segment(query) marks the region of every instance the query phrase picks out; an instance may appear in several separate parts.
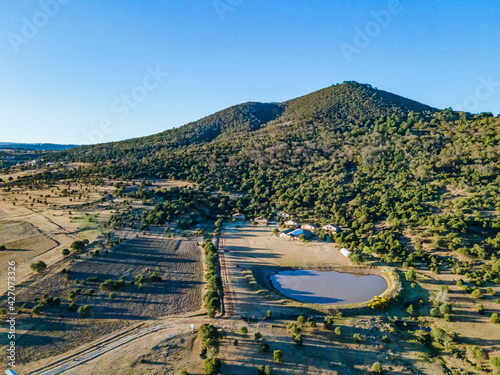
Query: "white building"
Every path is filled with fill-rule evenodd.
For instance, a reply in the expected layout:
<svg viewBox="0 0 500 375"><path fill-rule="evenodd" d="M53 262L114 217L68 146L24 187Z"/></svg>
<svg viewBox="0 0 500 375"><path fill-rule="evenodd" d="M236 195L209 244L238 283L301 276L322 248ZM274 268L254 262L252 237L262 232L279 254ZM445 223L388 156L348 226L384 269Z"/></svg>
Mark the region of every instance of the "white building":
<svg viewBox="0 0 500 375"><path fill-rule="evenodd" d="M331 224L328 224L322 227L325 231L329 231L333 233L335 233L339 232L339 227L335 225Z"/></svg>
<svg viewBox="0 0 500 375"><path fill-rule="evenodd" d="M312 231L312 232L316 231L318 227L316 225L309 223L302 225L301 228L307 230Z"/></svg>
<svg viewBox="0 0 500 375"><path fill-rule="evenodd" d="M232 216L235 221L245 221L245 217L246 218L244 214L240 213L235 213L237 214L233 214Z"/></svg>
<svg viewBox="0 0 500 375"><path fill-rule="evenodd" d="M285 225L286 226L295 228L299 228L301 223L296 220L289 220L284 223Z"/></svg>
<svg viewBox="0 0 500 375"><path fill-rule="evenodd" d="M276 215L278 219L279 218L290 218L291 216L292 215L288 213L283 211L278 211Z"/></svg>
<svg viewBox="0 0 500 375"><path fill-rule="evenodd" d="M343 248L340 251L345 257L349 257L352 252L345 248Z"/></svg>
<svg viewBox="0 0 500 375"><path fill-rule="evenodd" d="M260 217L255 218L255 222L256 222L260 224L264 224L268 225L269 223L269 219L264 217L258 216Z"/></svg>

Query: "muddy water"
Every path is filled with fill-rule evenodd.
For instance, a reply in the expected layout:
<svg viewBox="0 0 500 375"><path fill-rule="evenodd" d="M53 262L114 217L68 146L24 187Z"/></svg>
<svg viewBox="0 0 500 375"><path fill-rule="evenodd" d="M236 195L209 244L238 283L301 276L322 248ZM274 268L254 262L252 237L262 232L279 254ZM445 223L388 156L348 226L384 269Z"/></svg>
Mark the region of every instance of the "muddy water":
<svg viewBox="0 0 500 375"><path fill-rule="evenodd" d="M295 300L306 303L325 304L347 304L363 302L371 300L374 296L382 294L387 288L387 283L383 277L372 275L365 275L361 276L348 273L342 273L334 271L292 270L288 270L279 272L270 276L272 286L284 295Z"/></svg>

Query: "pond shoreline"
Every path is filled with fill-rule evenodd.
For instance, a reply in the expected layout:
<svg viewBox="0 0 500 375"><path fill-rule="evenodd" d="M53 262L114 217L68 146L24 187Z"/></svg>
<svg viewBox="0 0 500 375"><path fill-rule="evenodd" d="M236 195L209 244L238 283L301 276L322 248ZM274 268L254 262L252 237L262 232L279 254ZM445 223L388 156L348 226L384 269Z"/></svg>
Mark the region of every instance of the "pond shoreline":
<svg viewBox="0 0 500 375"><path fill-rule="evenodd" d="M322 311L340 308L345 311L359 312L360 309L365 310L369 301L346 304L323 304L302 302L287 296L280 292L272 283L271 276L284 271L292 271L307 270L323 272L328 271L335 271L341 273L346 273L358 276L372 275L381 277L387 282L387 287L384 292L379 295L379 297L393 297L399 295L402 289L402 286L398 275L395 269L389 266L385 267L347 266L326 266L322 267L306 266L271 266L261 267L252 267L252 274L258 284L264 287L276 297L280 299L285 299L284 303L297 306L298 305L305 307L312 308Z"/></svg>

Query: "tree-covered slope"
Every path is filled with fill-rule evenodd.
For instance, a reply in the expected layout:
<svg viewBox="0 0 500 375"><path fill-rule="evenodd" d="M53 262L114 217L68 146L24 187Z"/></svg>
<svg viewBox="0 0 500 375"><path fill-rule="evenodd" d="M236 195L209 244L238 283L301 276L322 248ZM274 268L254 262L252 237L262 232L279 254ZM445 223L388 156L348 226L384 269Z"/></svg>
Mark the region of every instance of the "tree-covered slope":
<svg viewBox="0 0 500 375"><path fill-rule="evenodd" d="M481 211L494 212L500 210L500 118L489 113L475 114L436 109L362 84L348 82L279 104L249 103L234 107L185 126L155 135L128 141L77 148L54 154L54 158L93 163L89 168L62 172L67 176L46 175L42 178L102 177L131 178L177 178L197 183L200 190L210 193L218 190L242 193L237 201L222 205L231 211L244 211L250 216L271 215L277 209L284 209L298 219L323 223L329 222L350 228L352 234L341 240L352 249L359 250L372 245L366 242L375 231L377 223L382 223L394 234L419 228L431 236L439 236L436 246L493 258L500 247L500 220L496 214L482 217ZM410 253L392 236L388 246L376 251L388 258L405 259ZM473 218L467 210L478 212Z"/></svg>

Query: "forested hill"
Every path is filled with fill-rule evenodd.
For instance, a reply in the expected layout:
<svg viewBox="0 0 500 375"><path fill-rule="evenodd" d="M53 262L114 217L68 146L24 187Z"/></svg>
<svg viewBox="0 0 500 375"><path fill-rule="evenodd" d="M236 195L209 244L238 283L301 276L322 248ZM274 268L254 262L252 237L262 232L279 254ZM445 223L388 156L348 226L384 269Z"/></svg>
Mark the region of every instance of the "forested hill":
<svg viewBox="0 0 500 375"><path fill-rule="evenodd" d="M488 113L475 114L435 109L413 101L354 82L346 82L287 102L266 104L248 103L233 107L182 127L151 136L127 141L77 148L54 154L55 159L91 163L90 167L45 174L39 177L52 179L89 177L144 178L177 178L197 183L200 191L211 192L217 191L242 193L236 201L224 201L213 208L226 215L236 211L246 212L250 217L273 214L276 209L284 209L300 220L321 223L332 223L351 228L355 235L345 239L353 250L365 247L360 238L374 232L376 223L383 223L393 233L420 228L430 235L451 235L440 246L470 251L465 246L479 245L474 252L479 256L492 256L500 247L500 218L490 213L500 210L500 118ZM395 242L388 247L387 258L405 255L406 250Z"/></svg>
<svg viewBox="0 0 500 375"><path fill-rule="evenodd" d="M245 137L250 133L261 129L271 123L283 123L292 121L297 124L303 122L307 123L320 121L323 125L326 122L340 126L350 122L355 123L365 122L367 127L382 116L405 117L411 112L433 111L433 108L411 100L355 82L346 83L329 87L307 95L281 103L262 103L250 102L234 106L194 122L153 135L124 141L90 146L84 146L66 153L66 157L71 160L75 159L94 162L126 157L127 162L135 162L127 156L134 154L137 161L143 156L150 156L153 152L210 142L217 139L228 139L236 137Z"/></svg>

